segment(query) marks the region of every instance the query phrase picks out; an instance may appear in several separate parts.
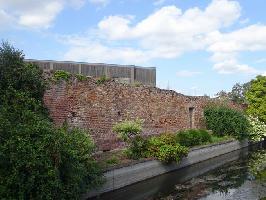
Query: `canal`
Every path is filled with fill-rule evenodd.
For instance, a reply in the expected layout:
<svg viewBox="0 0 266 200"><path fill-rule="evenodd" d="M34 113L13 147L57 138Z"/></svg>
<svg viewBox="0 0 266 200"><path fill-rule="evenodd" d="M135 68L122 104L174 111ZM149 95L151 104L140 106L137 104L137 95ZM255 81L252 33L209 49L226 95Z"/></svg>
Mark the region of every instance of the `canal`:
<svg viewBox="0 0 266 200"><path fill-rule="evenodd" d="M166 200L183 199L192 200L196 199L205 200L255 200L266 199L266 153L265 144L261 143L217 157L195 164L191 166L144 181L112 192L106 193L93 199L108 200Z"/></svg>

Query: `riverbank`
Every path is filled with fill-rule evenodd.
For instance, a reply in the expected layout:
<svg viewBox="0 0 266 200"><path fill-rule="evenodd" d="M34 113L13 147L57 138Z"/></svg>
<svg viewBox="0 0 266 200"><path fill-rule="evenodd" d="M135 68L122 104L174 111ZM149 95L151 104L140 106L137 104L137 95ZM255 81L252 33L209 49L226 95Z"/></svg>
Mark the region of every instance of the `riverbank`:
<svg viewBox="0 0 266 200"><path fill-rule="evenodd" d="M200 147L192 148L189 153L187 157L183 158L179 164L173 163L166 165L156 160L151 160L120 168L107 171L104 175L106 179L105 183L100 189L92 191L82 197L85 199L118 189L138 182L166 173L182 168L216 157L248 146L249 144L247 140L241 142L234 140L215 144L207 145Z"/></svg>

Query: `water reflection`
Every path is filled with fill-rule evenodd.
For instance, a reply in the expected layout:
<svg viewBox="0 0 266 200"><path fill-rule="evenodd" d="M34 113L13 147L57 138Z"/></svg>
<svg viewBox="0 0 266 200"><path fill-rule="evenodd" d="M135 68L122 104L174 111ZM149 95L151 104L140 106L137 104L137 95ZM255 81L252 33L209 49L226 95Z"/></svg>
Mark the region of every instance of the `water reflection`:
<svg viewBox="0 0 266 200"><path fill-rule="evenodd" d="M265 180L266 160L266 151L262 149L263 150L254 151L247 156L242 156L237 160L226 164L201 176L192 179L182 184L176 184L174 189L170 194L166 195L159 195L154 198L149 199L160 199L164 200L177 199L183 199L220 200L238 200L236 199L247 200L245 199L252 200L261 199L266 197L266 184Z"/></svg>
<svg viewBox="0 0 266 200"><path fill-rule="evenodd" d="M197 199L207 200L240 199L257 200L266 197L266 180L260 177L265 177L266 161L266 151L261 148L257 150L259 148L254 146L249 149L247 148L217 157L174 172L159 176L113 192L102 195L97 199L107 199L118 200L122 199L133 200L141 200L145 199L150 200L161 200L184 199L192 200Z"/></svg>

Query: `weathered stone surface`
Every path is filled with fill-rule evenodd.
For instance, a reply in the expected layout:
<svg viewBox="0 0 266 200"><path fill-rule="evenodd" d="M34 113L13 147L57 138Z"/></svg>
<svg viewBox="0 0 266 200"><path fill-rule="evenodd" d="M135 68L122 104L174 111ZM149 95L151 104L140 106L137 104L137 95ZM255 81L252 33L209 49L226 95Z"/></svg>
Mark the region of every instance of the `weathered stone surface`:
<svg viewBox="0 0 266 200"><path fill-rule="evenodd" d="M63 82L53 85L46 92L44 99L45 103L50 110L50 114L56 124L61 125L65 120L70 126L74 126L89 129L93 138L95 141L99 150L109 150L121 147L123 144L112 131L112 126L117 122L127 119L140 119L144 120L144 129L143 134L148 135L155 135L163 132L174 131L191 128L200 128L204 127L203 120L203 108L211 100L206 97L195 97L187 96L168 90L164 90L153 87L142 86L138 87L129 85L116 83L115 81L109 81L103 84L96 84L95 80L91 78L84 82L73 81L70 83ZM192 115L191 116L188 109L194 107Z"/></svg>

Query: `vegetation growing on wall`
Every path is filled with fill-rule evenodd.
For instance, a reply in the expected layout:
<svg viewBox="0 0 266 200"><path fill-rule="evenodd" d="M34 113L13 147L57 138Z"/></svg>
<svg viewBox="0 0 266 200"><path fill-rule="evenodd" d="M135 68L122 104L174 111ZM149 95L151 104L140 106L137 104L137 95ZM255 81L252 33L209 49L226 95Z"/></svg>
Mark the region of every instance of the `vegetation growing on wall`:
<svg viewBox="0 0 266 200"><path fill-rule="evenodd" d="M55 128L49 118L42 101L46 83L42 77L42 73L37 66L23 62L24 56L22 52L16 49L4 42L0 48L0 149L0 195L2 199L79 199L81 194L88 189L101 184L101 172L96 163L92 158L92 153L94 146L92 141L88 134L81 130L77 129L70 129L66 127L60 128Z"/></svg>
<svg viewBox="0 0 266 200"><path fill-rule="evenodd" d="M69 81L70 77L71 79L71 74L69 72L62 70L58 70L54 72L53 77L56 81L62 80L67 81Z"/></svg>
<svg viewBox="0 0 266 200"><path fill-rule="evenodd" d="M142 130L142 122L139 120L132 121L128 120L124 120L126 121L123 121L114 125L113 130L113 131L117 133L119 137L125 141L128 141L132 139L136 136L140 134Z"/></svg>
<svg viewBox="0 0 266 200"><path fill-rule="evenodd" d="M83 81L87 79L87 77L85 75L81 74L72 74L66 71L62 70L57 70L53 73L52 80L58 81L63 80L67 82L71 80L70 79L74 77L75 78L80 81Z"/></svg>
<svg viewBox="0 0 266 200"><path fill-rule="evenodd" d="M111 79L105 76L102 76L96 80L96 84L101 85L99 84L103 84L110 80Z"/></svg>
<svg viewBox="0 0 266 200"><path fill-rule="evenodd" d="M81 74L75 74L75 76L79 81L83 81L87 79L87 77L85 75Z"/></svg>

